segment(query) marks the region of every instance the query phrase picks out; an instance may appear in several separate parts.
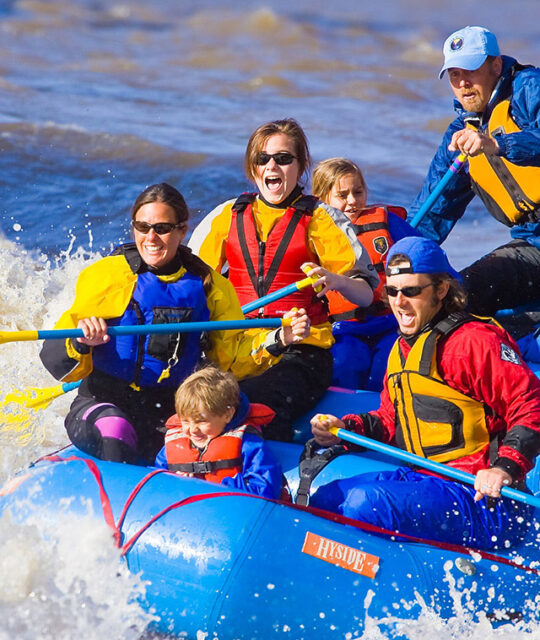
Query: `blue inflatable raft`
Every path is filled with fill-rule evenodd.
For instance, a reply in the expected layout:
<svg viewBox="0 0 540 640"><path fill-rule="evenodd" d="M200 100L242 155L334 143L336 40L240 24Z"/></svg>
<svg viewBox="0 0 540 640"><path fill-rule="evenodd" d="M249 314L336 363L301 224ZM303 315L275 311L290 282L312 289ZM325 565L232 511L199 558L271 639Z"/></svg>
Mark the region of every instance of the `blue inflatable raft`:
<svg viewBox="0 0 540 640"><path fill-rule="evenodd" d="M226 490L217 485L159 470L96 460L71 447L37 462L31 469L10 481L1 491L0 511L7 509L21 522L30 515L54 521L62 511L75 517L90 512L108 523L131 571L139 573L148 584L144 606L157 615L156 631L186 638L216 637L221 640L282 637L296 639L361 637L367 615L376 619L417 619L424 602L445 618L455 615L455 595L449 585L466 592L468 605L494 621L528 619L535 614L534 601L540 589L540 555L535 527L519 548L492 554L473 552L465 548L403 538L322 512ZM334 458L316 478L313 488L335 478L398 466L396 461L379 453L366 452ZM345 394L333 390L319 408L327 413L366 409L377 404L377 394ZM281 459L293 495L298 488L298 460L303 447L298 444L270 443L275 454ZM298 423L298 438L305 438L308 420ZM531 482L538 484L538 471L530 473Z"/></svg>

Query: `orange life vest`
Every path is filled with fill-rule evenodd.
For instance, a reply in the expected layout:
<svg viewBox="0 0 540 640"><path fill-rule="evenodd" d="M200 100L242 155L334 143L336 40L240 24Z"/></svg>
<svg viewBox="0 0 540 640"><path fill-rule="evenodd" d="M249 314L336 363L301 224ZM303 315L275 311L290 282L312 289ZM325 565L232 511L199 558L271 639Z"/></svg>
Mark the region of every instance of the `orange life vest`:
<svg viewBox="0 0 540 640"><path fill-rule="evenodd" d="M367 316L386 315L392 313L384 301L384 285L386 281L385 268L385 258L389 249L394 243L389 231L388 216L389 211L405 221L407 214L406 210L400 206L372 205L370 207L363 209L355 219L351 221L357 237L366 250L377 273L380 281L378 286L374 291L374 299L369 307L359 307L345 299L342 295L334 291L328 293L330 317L333 322L353 319L362 321Z"/></svg>
<svg viewBox="0 0 540 640"><path fill-rule="evenodd" d="M295 282L304 276L300 266L305 262L319 262L318 258L309 247L307 231L317 199L312 196L303 196L287 209L272 229L265 243L260 240L253 214L252 204L256 197L255 193L247 193L239 197L233 206L231 222L226 249L226 257L229 267L229 279L235 288L241 305L245 304ZM315 296L312 287L307 287L250 313L247 317L280 317L292 307L305 308L313 324L321 324L329 320L325 305Z"/></svg>
<svg viewBox="0 0 540 640"><path fill-rule="evenodd" d="M165 448L168 467L171 471L194 474L195 477L218 483L225 477L231 477L243 472L243 462L241 454L243 437L245 433L255 434L262 438L262 434L259 425L266 424L273 419L275 412L264 405L252 403L246 419L246 424L229 430L210 440L205 449L201 450L193 446L189 438L184 432L178 415L174 415L166 422Z"/></svg>

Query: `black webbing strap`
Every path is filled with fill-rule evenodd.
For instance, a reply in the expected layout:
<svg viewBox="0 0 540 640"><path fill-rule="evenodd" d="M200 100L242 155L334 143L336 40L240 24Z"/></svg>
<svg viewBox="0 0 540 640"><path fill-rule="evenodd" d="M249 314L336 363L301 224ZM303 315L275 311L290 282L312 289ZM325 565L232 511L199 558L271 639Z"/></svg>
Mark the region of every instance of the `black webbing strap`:
<svg viewBox="0 0 540 640"><path fill-rule="evenodd" d="M242 457L236 457L238 458L213 461L198 461L187 463L179 463L169 464L169 471L198 474L205 474L212 473L219 470L233 468L242 464Z"/></svg>
<svg viewBox="0 0 540 640"><path fill-rule="evenodd" d="M426 339L420 361L419 366L419 374L423 376L429 376L431 367L431 364L438 336L446 336L462 325L474 319L468 312L460 311L451 313L437 324Z"/></svg>
<svg viewBox="0 0 540 640"><path fill-rule="evenodd" d="M259 295L266 295L279 269L282 260L288 248L291 239L304 213L296 209L291 218L283 235L265 276L263 290Z"/></svg>
<svg viewBox="0 0 540 640"><path fill-rule="evenodd" d="M303 196L292 205L295 210L289 222L280 242L273 259L267 272L264 281L264 291L262 295L266 295L278 271L284 255L288 248L291 239L303 215L312 215L317 199L312 196Z"/></svg>
<svg viewBox="0 0 540 640"><path fill-rule="evenodd" d="M311 486L314 479L329 462L348 451L347 447L343 445L337 444L323 450L320 445L313 438L306 442L299 461L299 470L300 480L295 502L297 504L304 506L308 505Z"/></svg>

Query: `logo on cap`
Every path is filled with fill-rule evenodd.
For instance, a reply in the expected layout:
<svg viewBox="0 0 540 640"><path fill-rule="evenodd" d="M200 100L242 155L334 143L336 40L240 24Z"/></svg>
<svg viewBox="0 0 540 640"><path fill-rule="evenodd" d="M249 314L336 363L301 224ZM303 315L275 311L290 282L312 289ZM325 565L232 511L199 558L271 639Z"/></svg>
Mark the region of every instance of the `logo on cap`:
<svg viewBox="0 0 540 640"><path fill-rule="evenodd" d="M450 49L453 51L457 51L457 50L461 49L464 43L462 38L460 37L455 37L452 41L450 45Z"/></svg>

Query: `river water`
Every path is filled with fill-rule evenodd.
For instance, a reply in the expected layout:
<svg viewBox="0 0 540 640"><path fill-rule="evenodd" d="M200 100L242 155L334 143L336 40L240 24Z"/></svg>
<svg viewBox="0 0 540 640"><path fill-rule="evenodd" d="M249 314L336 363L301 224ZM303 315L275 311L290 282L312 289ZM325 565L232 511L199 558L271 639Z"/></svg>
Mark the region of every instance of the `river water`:
<svg viewBox="0 0 540 640"><path fill-rule="evenodd" d="M448 81L437 79L443 39L453 30L467 24L482 24L497 33L502 50L525 63L540 63L539 0L445 2L438 0L321 1L173 0L106 2L99 0L0 0L0 249L0 330L49 328L71 301L76 276L84 265L128 237L128 211L136 195L148 184L165 180L177 186L186 197L194 223L218 203L250 188L242 173L243 152L250 132L263 121L293 116L305 127L314 160L337 155L349 156L363 166L372 201L408 206L419 188L441 134L452 115ZM0 638L55 640L75 637L137 639L145 636L148 619L133 599L145 586L122 570L105 530L89 523L65 523L50 534L56 543L44 544L33 527L16 527L6 515L0 519L0 540L5 551L0 561ZM63 396L21 423L18 416L4 414L0 443L0 480L7 480L39 455L66 444L62 421L71 398ZM457 269L508 238L507 231L475 204L444 245ZM456 614L456 620L442 621L435 615L408 624L409 637L513 639L540 637L540 628L505 627L498 629ZM37 343L3 344L0 393L55 384L39 364ZM379 638L376 624L363 637Z"/></svg>

